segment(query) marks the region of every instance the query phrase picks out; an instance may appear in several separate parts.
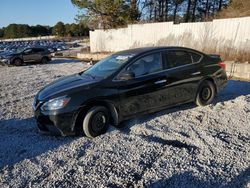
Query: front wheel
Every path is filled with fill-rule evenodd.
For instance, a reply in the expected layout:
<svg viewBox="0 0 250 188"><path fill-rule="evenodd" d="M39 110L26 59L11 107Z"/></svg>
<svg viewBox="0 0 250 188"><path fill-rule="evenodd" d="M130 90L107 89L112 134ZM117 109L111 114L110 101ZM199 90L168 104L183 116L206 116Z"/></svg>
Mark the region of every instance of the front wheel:
<svg viewBox="0 0 250 188"><path fill-rule="evenodd" d="M205 106L211 103L213 100L215 96L216 91L215 90L215 85L210 81L206 80L204 81L203 81L199 87L198 92L196 98L196 104L200 106Z"/></svg>
<svg viewBox="0 0 250 188"><path fill-rule="evenodd" d="M86 136L92 138L100 135L105 133L107 131L109 124L110 114L107 108L106 108L102 106L94 106L96 107L92 107L87 113L84 119L83 124L83 130Z"/></svg>
<svg viewBox="0 0 250 188"><path fill-rule="evenodd" d="M14 65L17 66L21 66L23 62L22 61L22 60L18 58L14 60Z"/></svg>

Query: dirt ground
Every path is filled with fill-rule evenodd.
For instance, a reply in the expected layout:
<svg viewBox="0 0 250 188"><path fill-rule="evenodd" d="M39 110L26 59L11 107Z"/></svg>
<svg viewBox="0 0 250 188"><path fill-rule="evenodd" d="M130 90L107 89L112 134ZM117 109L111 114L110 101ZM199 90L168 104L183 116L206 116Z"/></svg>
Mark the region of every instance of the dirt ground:
<svg viewBox="0 0 250 188"><path fill-rule="evenodd" d="M89 139L85 137L58 137L50 135L43 135L38 132L33 116L32 105L34 95L47 84L60 77L78 72L88 67L86 63L68 59L56 59L45 65L33 65L17 67L0 67L0 187L250 187L250 82L230 80L225 90L217 96L213 104L205 107L197 107L193 104L188 104L166 110L129 121L124 127L119 129L111 127L106 134L93 139Z"/></svg>

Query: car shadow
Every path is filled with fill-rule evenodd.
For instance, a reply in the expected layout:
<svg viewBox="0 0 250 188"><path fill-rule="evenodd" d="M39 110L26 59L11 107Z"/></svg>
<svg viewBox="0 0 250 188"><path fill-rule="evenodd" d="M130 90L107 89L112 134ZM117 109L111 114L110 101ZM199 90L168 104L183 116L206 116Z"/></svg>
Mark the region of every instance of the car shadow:
<svg viewBox="0 0 250 188"><path fill-rule="evenodd" d="M161 179L159 180L150 184L148 187L158 187L156 188L165 187L169 187L173 188L182 187L195 187L199 188L206 187L218 187L225 188L246 187L247 185L250 181L250 167L248 167L248 168L242 171L239 175L234 177L231 182L225 182L225 183L221 181L221 178L218 174L217 177L212 182L198 179L197 177L193 176L192 172L186 172L179 174L175 174L170 177L171 178Z"/></svg>
<svg viewBox="0 0 250 188"><path fill-rule="evenodd" d="M143 115L138 115L138 116L125 121L120 124L122 125L119 125L119 129L123 132L129 134L130 130L130 128L137 124L141 124L151 120L155 118L156 116L159 117L167 114L174 113L180 111L191 109L196 107L197 106L193 103L189 103L178 106L169 108L152 113Z"/></svg>
<svg viewBox="0 0 250 188"><path fill-rule="evenodd" d="M219 93L215 99L214 104L219 102L223 102L227 101L232 100L240 96L245 96L250 94L250 82L245 81L229 80L226 87Z"/></svg>
<svg viewBox="0 0 250 188"><path fill-rule="evenodd" d="M0 134L0 145L1 143L0 152L0 170L7 165L11 166L18 162L38 156L51 150L57 149L59 147L68 144L77 138L73 137L64 137L48 135L44 135L40 133L36 127L35 118L28 118L26 119L18 119L0 120L0 125L1 129Z"/></svg>

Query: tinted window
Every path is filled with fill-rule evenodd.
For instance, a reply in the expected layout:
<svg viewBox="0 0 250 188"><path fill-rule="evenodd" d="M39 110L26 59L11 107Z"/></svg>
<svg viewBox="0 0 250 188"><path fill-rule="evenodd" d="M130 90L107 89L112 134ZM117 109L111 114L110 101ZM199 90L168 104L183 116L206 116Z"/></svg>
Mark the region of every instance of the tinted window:
<svg viewBox="0 0 250 188"><path fill-rule="evenodd" d="M191 55L188 53L184 51L169 51L167 52L166 52L164 56L165 56L166 64L167 68L172 68L181 66L191 64L192 62Z"/></svg>
<svg viewBox="0 0 250 188"><path fill-rule="evenodd" d="M37 53L38 52L44 52L44 49L40 48L35 48L34 47L33 52Z"/></svg>
<svg viewBox="0 0 250 188"><path fill-rule="evenodd" d="M159 71L163 69L162 62L161 54L159 53L154 53L156 54L151 54L143 57L138 60L131 65L127 70L132 71L135 75L135 77L139 77L140 76L145 75Z"/></svg>
<svg viewBox="0 0 250 188"><path fill-rule="evenodd" d="M191 52L190 54L191 54L193 61L193 63L196 63L200 61L202 57L202 55L195 53Z"/></svg>
<svg viewBox="0 0 250 188"><path fill-rule="evenodd" d="M26 54L30 54L32 51L32 49L25 49L23 52Z"/></svg>

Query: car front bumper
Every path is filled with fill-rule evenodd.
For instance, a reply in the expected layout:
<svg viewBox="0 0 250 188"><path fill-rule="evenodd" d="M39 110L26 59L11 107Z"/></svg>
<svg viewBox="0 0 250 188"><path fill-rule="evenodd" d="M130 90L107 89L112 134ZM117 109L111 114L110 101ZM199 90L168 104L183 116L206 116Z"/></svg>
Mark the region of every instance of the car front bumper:
<svg viewBox="0 0 250 188"><path fill-rule="evenodd" d="M0 59L0 64L5 65L10 65L11 64L11 60L9 59Z"/></svg>
<svg viewBox="0 0 250 188"><path fill-rule="evenodd" d="M75 134L74 126L75 122L75 117L76 117L74 113L61 113L63 114L58 113L50 114L47 112L46 113L41 111L42 110L38 109L34 111L34 116L36 120L39 131L43 133L51 133L55 135L66 136Z"/></svg>

